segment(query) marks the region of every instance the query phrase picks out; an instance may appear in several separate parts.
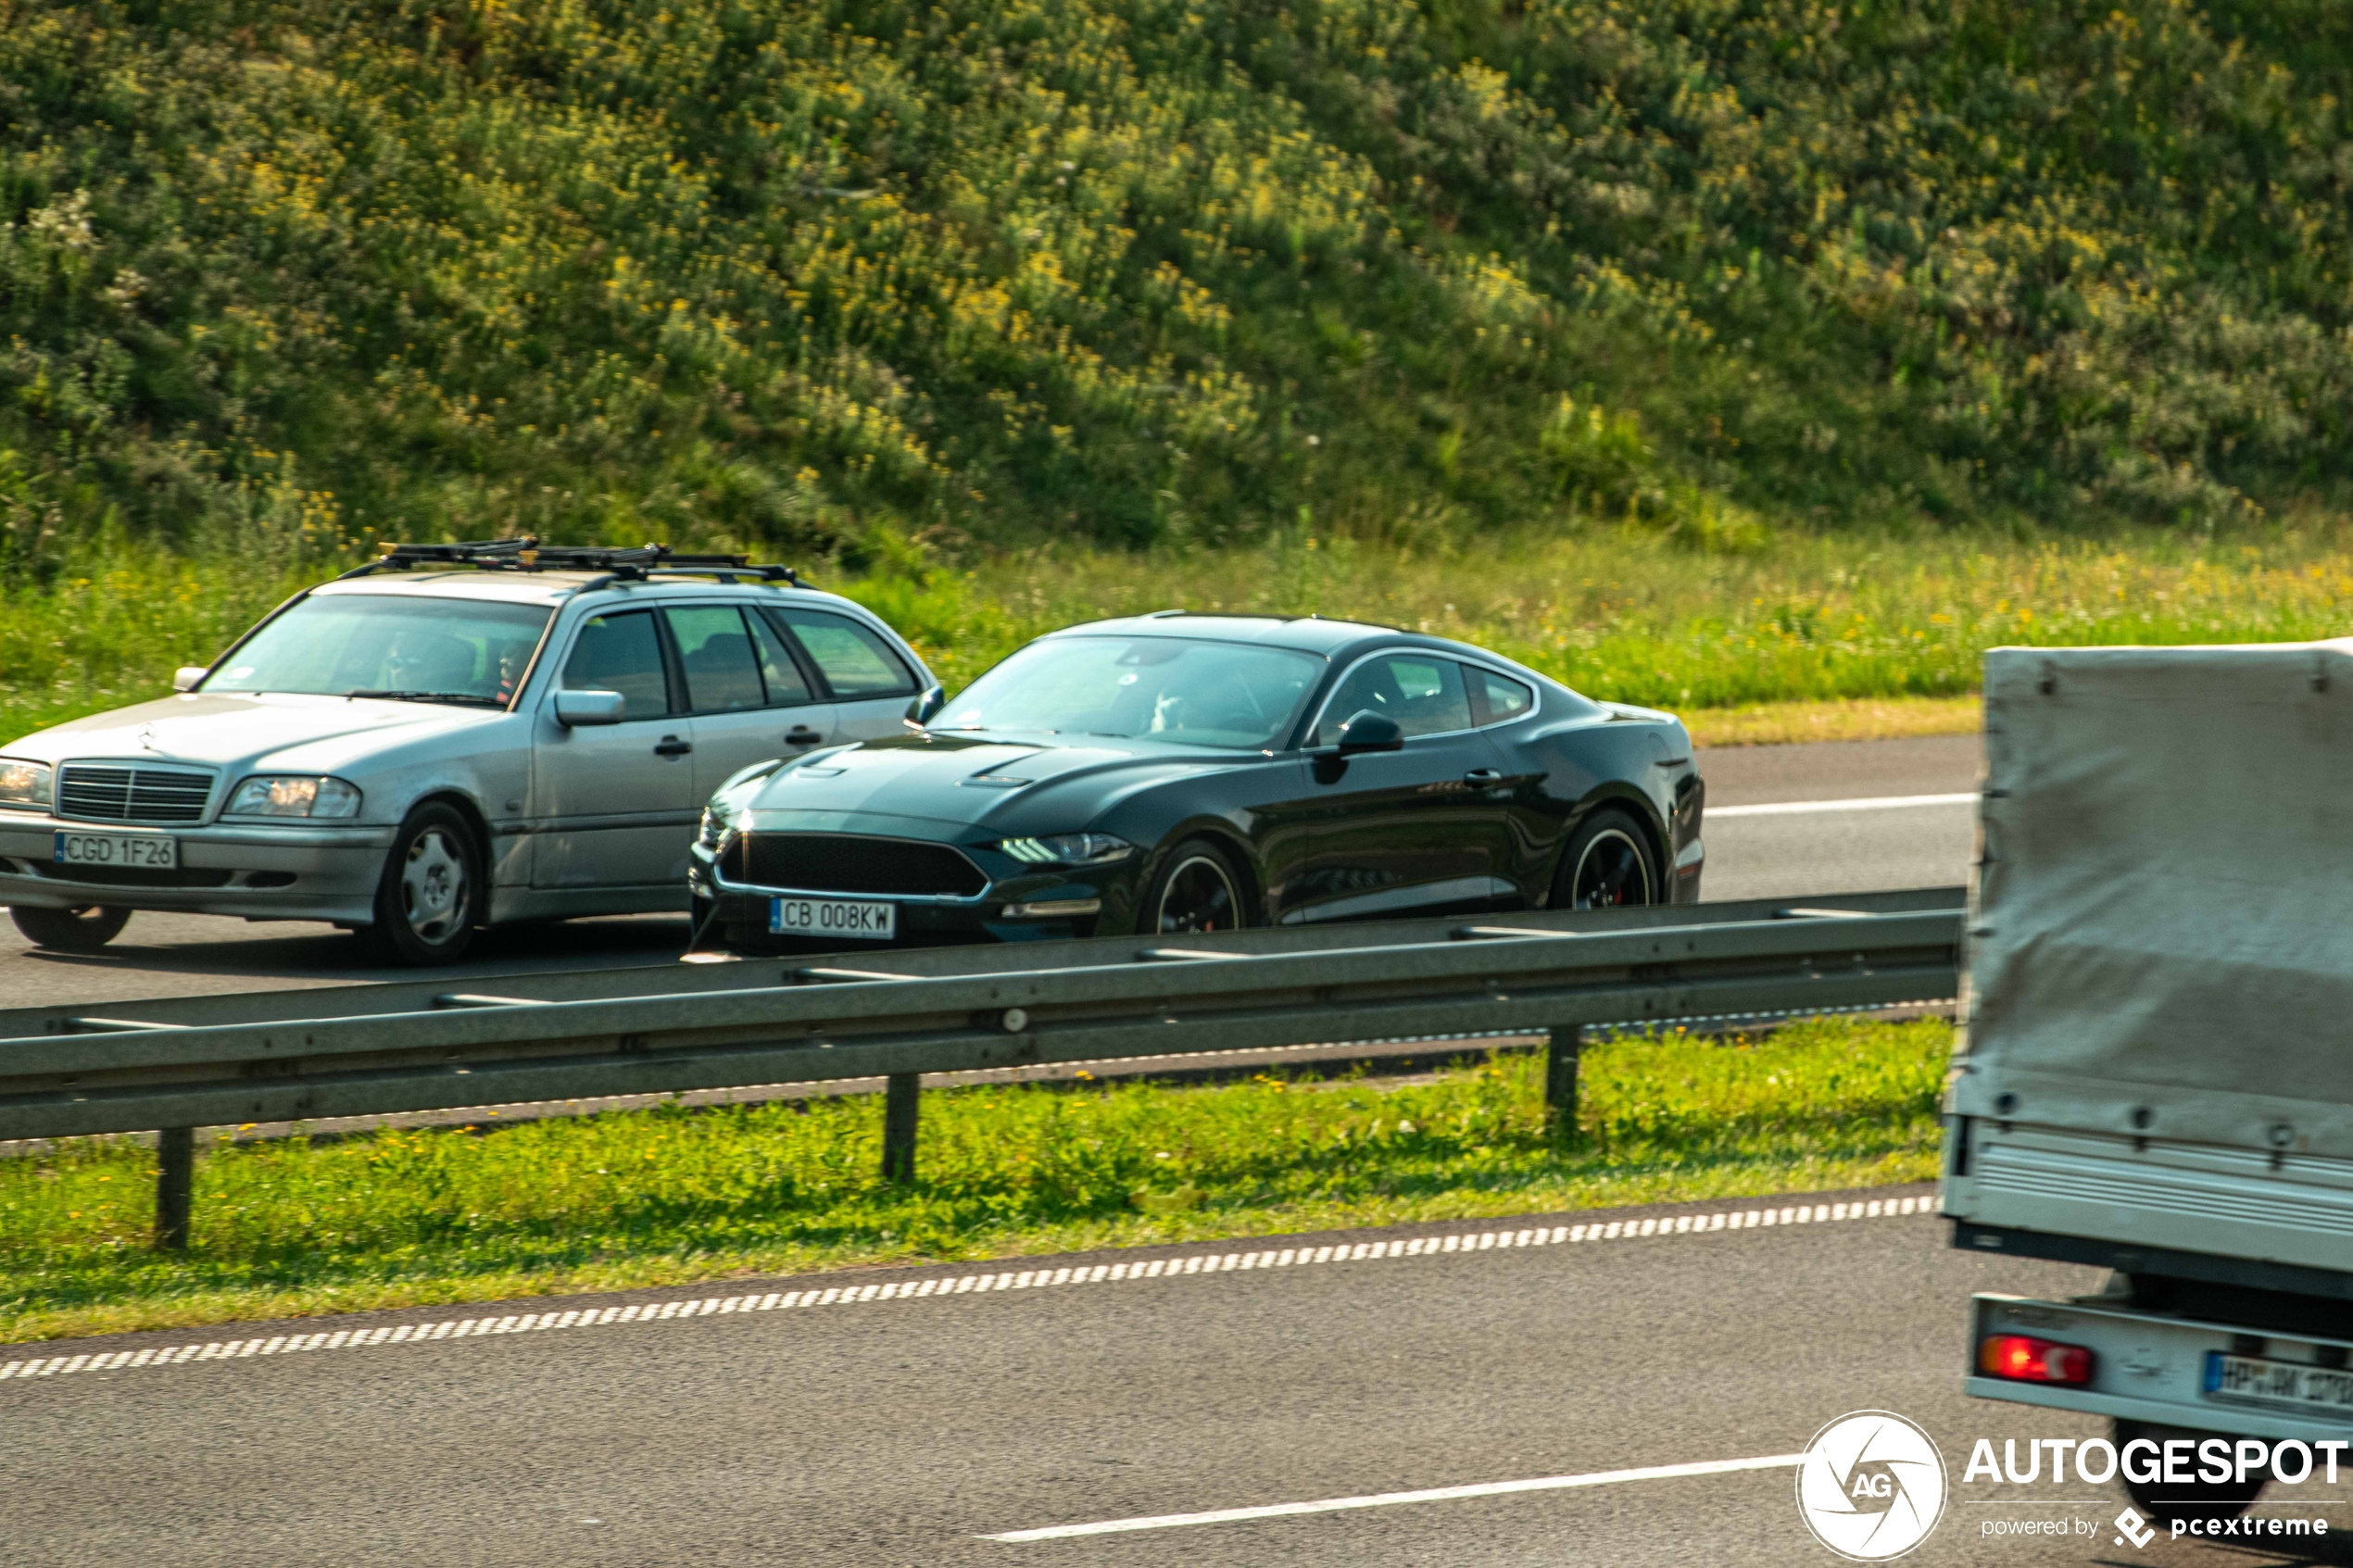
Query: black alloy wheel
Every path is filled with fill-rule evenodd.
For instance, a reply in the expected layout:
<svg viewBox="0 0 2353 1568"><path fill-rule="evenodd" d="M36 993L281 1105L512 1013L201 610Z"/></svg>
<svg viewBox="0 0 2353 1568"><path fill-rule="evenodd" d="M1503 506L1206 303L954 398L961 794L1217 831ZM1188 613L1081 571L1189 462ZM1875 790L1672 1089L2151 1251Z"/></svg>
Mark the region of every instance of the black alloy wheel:
<svg viewBox="0 0 2353 1568"><path fill-rule="evenodd" d="M123 907L93 905L64 909L11 906L9 913L19 933L37 947L60 951L87 953L99 951L124 928L132 911Z"/></svg>
<svg viewBox="0 0 2353 1568"><path fill-rule="evenodd" d="M1144 934L1193 935L1237 930L1250 923L1240 890L1241 881L1225 854L1205 840L1187 840L1173 852L1145 899Z"/></svg>
<svg viewBox="0 0 2353 1568"><path fill-rule="evenodd" d="M1571 837L1563 853L1551 903L1552 909L1596 909L1645 906L1659 902L1659 879L1645 834L1630 817L1613 808L1592 814Z"/></svg>

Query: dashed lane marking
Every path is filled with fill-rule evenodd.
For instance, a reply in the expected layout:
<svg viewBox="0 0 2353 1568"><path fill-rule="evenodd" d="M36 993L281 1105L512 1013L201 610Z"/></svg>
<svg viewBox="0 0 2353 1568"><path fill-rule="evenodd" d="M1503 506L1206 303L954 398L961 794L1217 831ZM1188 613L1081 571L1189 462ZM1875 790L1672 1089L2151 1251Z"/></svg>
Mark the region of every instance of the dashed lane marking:
<svg viewBox="0 0 2353 1568"><path fill-rule="evenodd" d="M1971 792L1880 797L1867 797L1707 807L1705 812L1705 822L1712 822L1730 818L1904 809L1972 804L1980 797Z"/></svg>
<svg viewBox="0 0 2353 1568"><path fill-rule="evenodd" d="M1639 1481L1707 1475L1792 1466L1803 1462L1804 1454L1787 1454L1488 1483L1176 1514L1137 1517L1076 1524L1042 1527L981 1536L980 1539L1013 1543L1161 1529L1533 1492L1597 1486Z"/></svg>
<svg viewBox="0 0 2353 1568"><path fill-rule="evenodd" d="M940 1274L881 1284L850 1284L621 1306L560 1310L220 1340L0 1361L0 1381L162 1367L206 1361L688 1319L719 1314L775 1311L1208 1274L1479 1252L1502 1248L1571 1245L1922 1214L1934 1210L1933 1195L1791 1206L1301 1247L1268 1247L1214 1254L1195 1254L1129 1262Z"/></svg>

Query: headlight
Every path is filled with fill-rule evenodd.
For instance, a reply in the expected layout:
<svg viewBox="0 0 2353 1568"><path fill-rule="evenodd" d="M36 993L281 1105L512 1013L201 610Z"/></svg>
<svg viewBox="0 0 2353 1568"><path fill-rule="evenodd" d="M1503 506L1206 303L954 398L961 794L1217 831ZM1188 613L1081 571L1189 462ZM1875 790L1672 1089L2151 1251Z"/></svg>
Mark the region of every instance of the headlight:
<svg viewBox="0 0 2353 1568"><path fill-rule="evenodd" d="M736 829L745 810L760 792L761 784L783 766L780 760L770 760L738 771L729 777L711 797L702 813L698 841L702 847L715 850L728 834Z"/></svg>
<svg viewBox="0 0 2353 1568"><path fill-rule="evenodd" d="M234 789L223 815L331 820L353 818L358 813L362 798L360 790L346 782L333 777L265 775L246 778Z"/></svg>
<svg viewBox="0 0 2353 1568"><path fill-rule="evenodd" d="M1076 833L1031 837L1007 838L994 847L1017 860L1038 865L1098 866L1121 860L1135 853L1135 846L1113 835L1097 833Z"/></svg>
<svg viewBox="0 0 2353 1568"><path fill-rule="evenodd" d="M21 759L0 758L0 808L29 809L48 808L52 801L52 769L49 764Z"/></svg>

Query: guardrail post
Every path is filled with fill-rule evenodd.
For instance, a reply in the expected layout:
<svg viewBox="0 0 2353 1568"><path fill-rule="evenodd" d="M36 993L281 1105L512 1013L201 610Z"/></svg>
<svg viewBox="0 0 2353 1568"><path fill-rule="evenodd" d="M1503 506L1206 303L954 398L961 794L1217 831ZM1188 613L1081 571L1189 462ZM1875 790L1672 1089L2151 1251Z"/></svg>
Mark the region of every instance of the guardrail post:
<svg viewBox="0 0 2353 1568"><path fill-rule="evenodd" d="M1555 1143L1567 1143L1575 1137L1578 1107L1579 1061L1584 1030L1582 1025L1555 1025L1549 1032L1544 1093L1548 1134Z"/></svg>
<svg viewBox="0 0 2353 1568"><path fill-rule="evenodd" d="M885 1099L882 1163L882 1175L886 1181L912 1181L915 1173L919 1107L920 1075L914 1073L900 1073L887 1075Z"/></svg>
<svg viewBox="0 0 2353 1568"><path fill-rule="evenodd" d="M177 1127L159 1130L155 1238L157 1249L175 1253L187 1248L192 1209L195 1154L195 1128Z"/></svg>

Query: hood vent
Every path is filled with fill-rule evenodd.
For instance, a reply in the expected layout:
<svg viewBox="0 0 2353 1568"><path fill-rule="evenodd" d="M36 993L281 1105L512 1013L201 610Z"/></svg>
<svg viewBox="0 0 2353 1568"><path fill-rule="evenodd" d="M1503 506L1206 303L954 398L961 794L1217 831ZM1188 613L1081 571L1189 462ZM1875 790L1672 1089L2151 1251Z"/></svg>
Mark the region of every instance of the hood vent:
<svg viewBox="0 0 2353 1568"><path fill-rule="evenodd" d="M209 771L135 764L66 763L59 770L56 810L60 818L126 823L190 824L202 822L215 778Z"/></svg>

